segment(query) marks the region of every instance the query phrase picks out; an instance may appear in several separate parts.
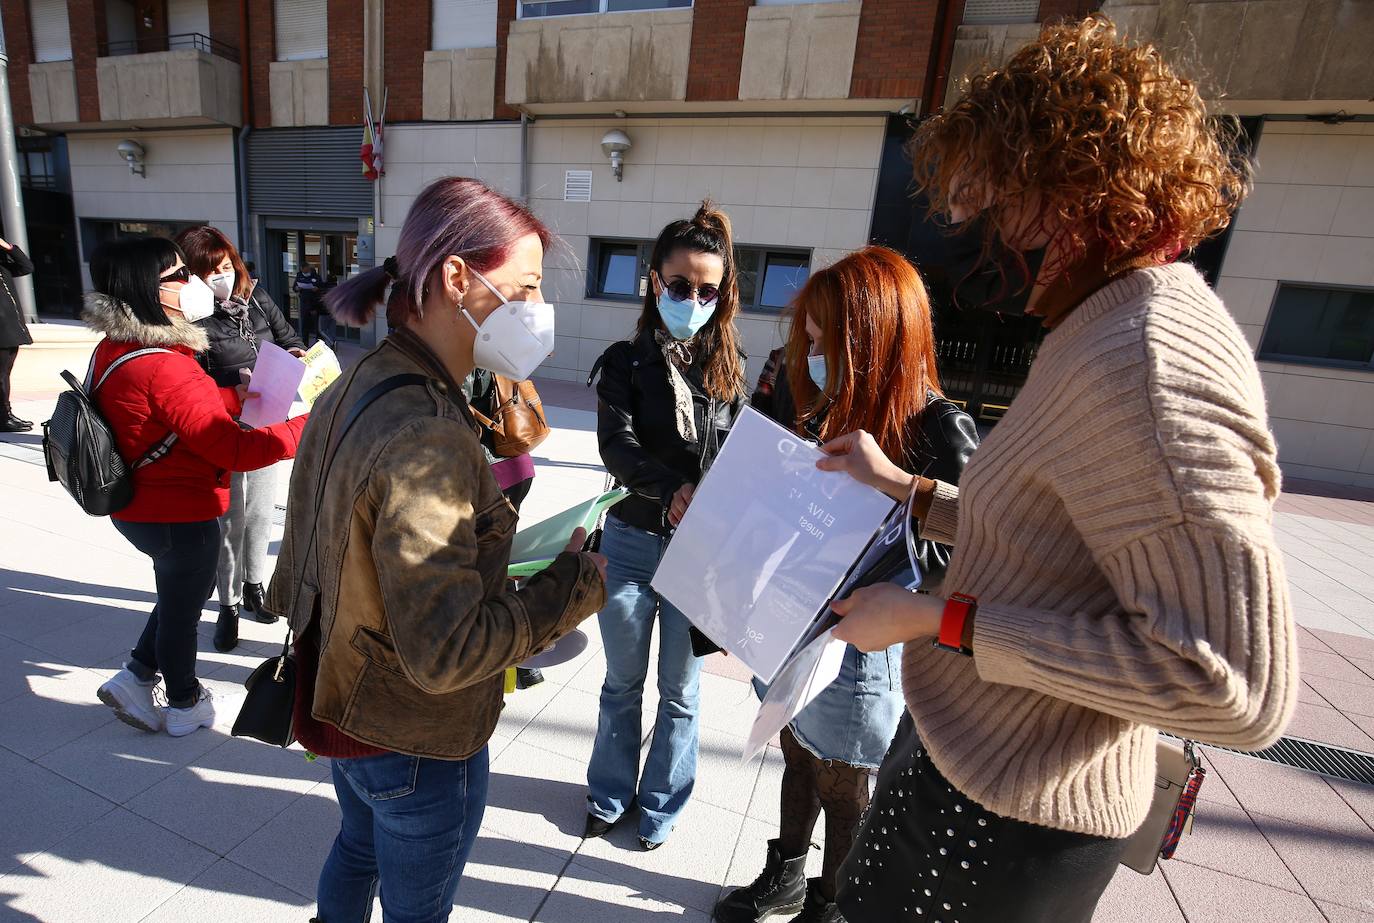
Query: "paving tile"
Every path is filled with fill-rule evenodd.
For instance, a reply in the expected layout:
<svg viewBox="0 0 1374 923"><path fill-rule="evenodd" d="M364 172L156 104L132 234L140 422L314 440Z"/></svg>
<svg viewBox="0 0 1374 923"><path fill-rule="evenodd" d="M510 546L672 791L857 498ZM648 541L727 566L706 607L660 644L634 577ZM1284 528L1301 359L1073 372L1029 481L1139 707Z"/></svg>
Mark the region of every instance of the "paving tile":
<svg viewBox="0 0 1374 923"><path fill-rule="evenodd" d="M1161 870L1157 868L1153 874L1145 876L1123 867L1118 870L1102 897L1093 916L1093 923L1139 923L1146 920L1156 923L1187 923Z"/></svg>
<svg viewBox="0 0 1374 923"><path fill-rule="evenodd" d="M650 923L654 921L678 921L682 923L707 923L709 915L674 902L669 898L623 882L574 862L534 919L540 923L586 923L593 920L599 923Z"/></svg>
<svg viewBox="0 0 1374 923"><path fill-rule="evenodd" d="M595 742L598 716L598 697L567 687L559 691L528 725L522 729L516 739L525 742L538 741L538 746L585 764L590 760Z"/></svg>
<svg viewBox="0 0 1374 923"><path fill-rule="evenodd" d="M223 856L228 853L323 780L326 769L306 761L299 750L283 750L245 739L230 738L196 762L129 800L127 808Z"/></svg>
<svg viewBox="0 0 1374 923"><path fill-rule="evenodd" d="M123 602L116 600L99 600L87 597L73 598L29 591L0 593L0 635L23 641L61 629L70 629L86 621L121 611L139 611L133 607L143 607L143 602Z"/></svg>
<svg viewBox="0 0 1374 923"><path fill-rule="evenodd" d="M147 916L140 923L183 923L190 920L232 920L236 923L276 923L289 919L306 920L313 909L313 901L295 893L226 859L221 859Z"/></svg>
<svg viewBox="0 0 1374 923"><path fill-rule="evenodd" d="M1212 869L1216 871L1290 891L1301 892L1302 888L1245 811L1216 804L1198 812L1191 835L1182 841L1176 854L1176 860Z"/></svg>
<svg viewBox="0 0 1374 923"><path fill-rule="evenodd" d="M192 764L225 741L225 736L205 730L182 738L174 738L164 733L146 733L115 720L41 757L37 762L64 777L120 805L186 766Z"/></svg>
<svg viewBox="0 0 1374 923"><path fill-rule="evenodd" d="M49 655L21 642L0 637L0 703L30 693L30 678L36 676L52 678L64 675L70 670L65 666L52 664Z"/></svg>
<svg viewBox="0 0 1374 923"><path fill-rule="evenodd" d="M720 893L720 898L733 889L750 885L766 865L769 840L777 838L779 831L776 824L770 824L751 818L745 818L739 838L733 849L729 864ZM823 860L822 849L809 849L807 855L806 867L808 878L820 876Z"/></svg>
<svg viewBox="0 0 1374 923"><path fill-rule="evenodd" d="M484 830L560 853L575 851L580 844L586 816L586 764L531 746L517 739L493 762L486 814L483 823Z"/></svg>
<svg viewBox="0 0 1374 923"><path fill-rule="evenodd" d="M701 742L696 783L693 793L693 803L700 802L713 805L741 815L746 814L756 789L761 763L758 758L744 765L739 758L745 743L745 738L734 737L718 730L702 727Z"/></svg>
<svg viewBox="0 0 1374 923"><path fill-rule="evenodd" d="M701 723L704 727L722 731L735 738L748 739L758 707L759 700L749 683L728 677L703 672L701 676L701 690L702 696Z"/></svg>
<svg viewBox="0 0 1374 923"><path fill-rule="evenodd" d="M307 791L306 795L293 802L230 852L226 858L308 900L314 899L321 870L340 827L340 814L331 782L322 782Z"/></svg>
<svg viewBox="0 0 1374 923"><path fill-rule="evenodd" d="M1288 736L1369 752L1374 746L1374 740L1347 716L1334 708L1322 707L1300 702L1284 734Z"/></svg>
<svg viewBox="0 0 1374 923"><path fill-rule="evenodd" d="M1304 679L1335 708L1344 713L1353 713L1368 716L1374 716L1374 680L1356 671L1357 681L1351 682L1326 676L1312 676Z"/></svg>
<svg viewBox="0 0 1374 923"><path fill-rule="evenodd" d="M1324 780L1374 832L1374 785L1362 784L1343 779L1324 777Z"/></svg>
<svg viewBox="0 0 1374 923"><path fill-rule="evenodd" d="M1374 636L1335 632L1318 629L1313 629L1313 634L1334 651L1346 657L1374 659Z"/></svg>
<svg viewBox="0 0 1374 923"><path fill-rule="evenodd" d="M785 764L780 747L770 744L765 750L758 780L747 812L749 817L764 821L775 829L781 824L781 783Z"/></svg>
<svg viewBox="0 0 1374 923"><path fill-rule="evenodd" d="M1311 898L1187 863L1170 861L1162 864L1163 873L1187 916L1188 923L1235 923L1239 921L1282 921L1286 923L1325 923L1325 919Z"/></svg>
<svg viewBox="0 0 1374 923"><path fill-rule="evenodd" d="M69 782L52 772L6 750L0 749L0 778L5 781L0 787L0 816L5 820L0 826L0 875L10 872L25 858L48 849L77 830L87 826L114 809L115 805L96 794Z"/></svg>
<svg viewBox="0 0 1374 923"><path fill-rule="evenodd" d="M1262 814L1303 823L1310 819L1351 810L1320 776L1294 768L1207 747L1207 756L1246 812L1251 815ZM1205 793L1209 783L1202 786Z"/></svg>
<svg viewBox="0 0 1374 923"><path fill-rule="evenodd" d="M1241 805L1227 784L1220 770L1210 758L1209 753L1204 747L1201 754L1207 774L1199 791L1199 800L1204 807L1211 804L1221 804L1239 810Z"/></svg>
<svg viewBox="0 0 1374 923"><path fill-rule="evenodd" d="M137 641L148 619L148 612L129 608L106 607L92 607L95 616L29 638L26 643L45 652L64 663L84 667L97 667L115 657L123 657Z"/></svg>
<svg viewBox="0 0 1374 923"><path fill-rule="evenodd" d="M495 923L499 921L529 921L553 888L571 855L561 855L499 836L484 834L479 837L468 862L456 898L456 905L451 918L456 923Z"/></svg>
<svg viewBox="0 0 1374 923"><path fill-rule="evenodd" d="M745 817L695 800L685 809L672 833L662 847L652 852L644 852L638 844L638 831L634 822L619 825L605 838L586 841L573 862L619 881L658 894L683 905L709 913L712 909L729 867L734 846Z"/></svg>
<svg viewBox="0 0 1374 923"><path fill-rule="evenodd" d="M1327 918L1330 923L1374 923L1374 905L1370 905L1369 912L1349 908L1318 900L1317 904Z"/></svg>
<svg viewBox="0 0 1374 923"><path fill-rule="evenodd" d="M1299 686L1298 693L1298 701L1302 704L1325 708L1332 708L1331 704L1305 681L1302 681Z"/></svg>
<svg viewBox="0 0 1374 923"><path fill-rule="evenodd" d="M1303 679L1308 680L1316 678L1329 678L1349 683L1363 684L1369 686L1374 692L1374 680L1367 676L1356 666L1339 654L1314 651L1301 651L1300 668Z"/></svg>
<svg viewBox="0 0 1374 923"><path fill-rule="evenodd" d="M123 809L117 808L42 853L32 857L18 870L0 879L0 895L4 895L10 912L51 923L87 923L97 920L141 920L217 861L215 855Z"/></svg>
<svg viewBox="0 0 1374 923"><path fill-rule="evenodd" d="M31 759L36 759L108 723L116 721L111 710L97 701L96 690L106 677L94 672L41 661L28 677L31 692L0 702L0 745Z"/></svg>
<svg viewBox="0 0 1374 923"><path fill-rule="evenodd" d="M1369 873L1374 855L1374 831L1352 810L1342 802L1340 810L1310 815L1297 822L1253 813L1252 818L1284 862L1313 898L1356 908L1374 906L1374 879Z"/></svg>
<svg viewBox="0 0 1374 923"><path fill-rule="evenodd" d="M1310 630L1301 626L1297 626L1297 641L1302 656L1309 652L1331 653L1332 649L1314 633Z"/></svg>

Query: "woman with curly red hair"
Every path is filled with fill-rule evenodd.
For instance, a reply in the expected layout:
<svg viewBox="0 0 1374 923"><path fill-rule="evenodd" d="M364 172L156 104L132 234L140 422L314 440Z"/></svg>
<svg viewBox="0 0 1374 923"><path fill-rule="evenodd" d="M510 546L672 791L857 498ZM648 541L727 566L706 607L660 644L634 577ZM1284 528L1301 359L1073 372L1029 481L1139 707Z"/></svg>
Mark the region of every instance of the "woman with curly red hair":
<svg viewBox="0 0 1374 923"><path fill-rule="evenodd" d="M916 181L939 213L980 244L981 259L966 276L998 277L1003 290L1030 289L1026 309L1050 328L1019 396L967 466L959 487L903 472L861 431L831 442L823 467L849 473L915 505L921 535L956 548L939 595L917 596L887 585L865 588L834 607L846 617L835 634L865 651L905 642L903 685L908 711L879 773L878 793L840 876L839 908L851 920L1087 921L1153 799L1156 730L1250 750L1277 739L1296 704L1295 634L1271 514L1280 479L1259 376L1248 344L1218 298L1180 255L1226 225L1248 186L1245 164L1209 121L1196 88L1150 48L1121 41L1109 20L1096 18L1047 28L1004 66L977 76L960 102L920 126L913 144Z"/></svg>

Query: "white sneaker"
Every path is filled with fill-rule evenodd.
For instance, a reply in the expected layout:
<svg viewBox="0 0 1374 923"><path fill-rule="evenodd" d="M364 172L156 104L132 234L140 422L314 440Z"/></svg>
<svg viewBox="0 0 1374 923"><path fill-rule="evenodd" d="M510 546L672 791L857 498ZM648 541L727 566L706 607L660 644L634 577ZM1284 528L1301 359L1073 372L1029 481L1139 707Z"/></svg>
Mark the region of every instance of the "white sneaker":
<svg viewBox="0 0 1374 923"><path fill-rule="evenodd" d="M160 702L154 697L157 691L157 681L145 682L125 667L100 686L97 693L101 702L113 709L119 720L138 729L154 733L164 729L164 717Z"/></svg>
<svg viewBox="0 0 1374 923"><path fill-rule="evenodd" d="M166 707L164 711L166 732L173 737L180 737L188 735L203 727L211 727L214 723L216 716L212 693L209 688L202 686L200 696L195 704L187 708Z"/></svg>

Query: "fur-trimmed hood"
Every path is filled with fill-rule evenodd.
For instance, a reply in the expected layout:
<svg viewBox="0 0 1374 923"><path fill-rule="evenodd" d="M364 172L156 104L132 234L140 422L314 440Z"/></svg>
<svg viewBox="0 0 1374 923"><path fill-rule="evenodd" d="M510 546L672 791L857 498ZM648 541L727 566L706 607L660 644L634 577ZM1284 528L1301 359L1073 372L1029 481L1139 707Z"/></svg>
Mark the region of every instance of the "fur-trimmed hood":
<svg viewBox="0 0 1374 923"><path fill-rule="evenodd" d="M180 319L174 320L171 325L151 325L140 321L122 301L101 293L93 292L85 294L82 319L88 326L115 341L137 343L144 346L163 347L185 347L196 353L203 353L209 348L209 342L205 330L196 324Z"/></svg>

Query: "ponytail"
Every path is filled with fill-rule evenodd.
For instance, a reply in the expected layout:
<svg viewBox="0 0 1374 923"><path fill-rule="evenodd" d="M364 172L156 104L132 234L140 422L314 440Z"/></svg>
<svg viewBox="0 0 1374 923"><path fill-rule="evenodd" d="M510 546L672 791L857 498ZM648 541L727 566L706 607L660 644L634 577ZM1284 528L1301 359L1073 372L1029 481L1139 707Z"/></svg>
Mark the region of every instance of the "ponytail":
<svg viewBox="0 0 1374 923"><path fill-rule="evenodd" d="M741 359L740 337L734 321L739 309L738 282L731 221L710 199L705 199L691 218L671 222L662 230L652 250L650 267L661 276L663 264L680 250L714 254L720 257L724 266L716 308L707 324L696 334L694 341L704 358L703 385L710 395L721 400L732 400L744 394L744 368ZM651 287L646 290L643 308L637 327L638 333L659 329L662 323L654 293Z"/></svg>
<svg viewBox="0 0 1374 923"><path fill-rule="evenodd" d="M379 266L354 276L327 292L324 300L326 308L337 321L353 326L363 326L371 322L384 296L387 285L392 281L385 268Z"/></svg>

